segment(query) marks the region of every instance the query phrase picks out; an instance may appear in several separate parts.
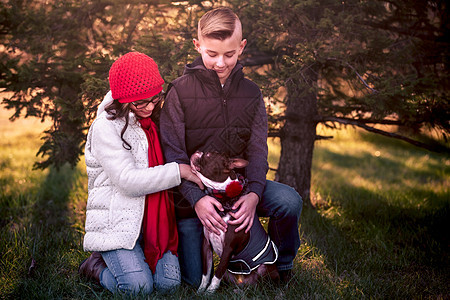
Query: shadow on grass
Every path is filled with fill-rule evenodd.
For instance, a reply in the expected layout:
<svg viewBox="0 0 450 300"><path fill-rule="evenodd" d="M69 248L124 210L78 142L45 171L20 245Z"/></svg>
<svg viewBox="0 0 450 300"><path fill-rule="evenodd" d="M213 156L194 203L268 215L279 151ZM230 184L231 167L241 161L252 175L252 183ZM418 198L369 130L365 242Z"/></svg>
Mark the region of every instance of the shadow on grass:
<svg viewBox="0 0 450 300"><path fill-rule="evenodd" d="M448 198L448 190L436 192L422 184L435 180L443 180L431 170L410 167L391 157L376 157L366 153L349 156L322 149L319 154L321 161L331 162L333 169L321 170L319 165L316 171L321 179L322 193L329 195L328 199L317 199L317 209L305 208L302 217L302 231L305 241L313 244L324 257L328 269L336 280L346 282L349 286L345 292L350 297L358 296L355 291L361 291L362 295L378 298L403 297L411 298L449 295L448 287L450 268L448 252L450 220L450 206ZM378 188L368 187L353 180L356 175L361 175L365 181L372 183ZM399 185L403 190L396 190L395 182L403 183L406 179L411 182L410 186ZM354 173L342 173L343 169L355 169ZM377 169L371 168L375 164Z"/></svg>
<svg viewBox="0 0 450 300"><path fill-rule="evenodd" d="M25 232L27 241L27 257L24 257L22 263L26 264L23 276L11 295L15 299L32 299L84 298L89 289L80 289L80 280L76 271L79 263L84 255L82 251L82 233L73 215L72 204L70 199L73 188L82 177L80 170L66 166L58 170L50 169L47 176L38 189L35 200L32 204L30 221Z"/></svg>

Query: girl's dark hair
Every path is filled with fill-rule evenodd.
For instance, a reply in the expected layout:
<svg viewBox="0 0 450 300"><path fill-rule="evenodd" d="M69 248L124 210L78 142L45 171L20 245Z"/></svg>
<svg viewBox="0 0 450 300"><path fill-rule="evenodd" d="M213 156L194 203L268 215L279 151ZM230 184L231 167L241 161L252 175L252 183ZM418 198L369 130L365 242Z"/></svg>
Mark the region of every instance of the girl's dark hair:
<svg viewBox="0 0 450 300"><path fill-rule="evenodd" d="M132 148L130 144L123 137L126 130L129 124L129 114L131 110L131 103L121 103L117 100L113 100L110 104L106 105L105 110L109 116L108 117L109 120L114 120L119 118L123 118L125 120L125 124L121 131L121 138L123 142L123 147L127 150L131 150ZM159 129L159 119L160 113L162 106L162 100L153 110L151 118Z"/></svg>
<svg viewBox="0 0 450 300"><path fill-rule="evenodd" d="M113 102L112 102L105 107L105 110L109 116L108 117L109 120L114 120L119 118L123 118L125 120L125 124L121 131L121 138L123 142L123 147L127 150L131 150L131 146L123 137L129 123L129 113L131 109L130 107L131 103L121 103L117 100L113 100Z"/></svg>

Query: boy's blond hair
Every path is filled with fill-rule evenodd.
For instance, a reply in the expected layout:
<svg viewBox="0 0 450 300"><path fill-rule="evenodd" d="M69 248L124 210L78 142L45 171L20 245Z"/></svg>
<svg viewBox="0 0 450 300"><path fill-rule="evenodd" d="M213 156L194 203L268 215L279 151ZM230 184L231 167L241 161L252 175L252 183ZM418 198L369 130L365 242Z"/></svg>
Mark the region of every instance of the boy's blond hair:
<svg viewBox="0 0 450 300"><path fill-rule="evenodd" d="M238 17L230 8L225 7L221 7L209 11L202 16L198 23L198 38L201 39L202 37L216 39L220 40L224 40L231 37L236 30L239 35L239 38L242 39L242 26L240 21Z"/></svg>

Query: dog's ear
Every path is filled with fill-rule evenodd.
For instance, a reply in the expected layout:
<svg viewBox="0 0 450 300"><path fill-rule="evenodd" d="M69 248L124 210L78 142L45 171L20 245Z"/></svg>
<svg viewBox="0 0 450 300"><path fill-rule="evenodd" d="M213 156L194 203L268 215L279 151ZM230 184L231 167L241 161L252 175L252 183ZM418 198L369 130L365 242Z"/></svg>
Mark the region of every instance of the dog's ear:
<svg viewBox="0 0 450 300"><path fill-rule="evenodd" d="M240 158L231 158L229 162L229 168L232 169L238 168L242 168L246 167L249 163L248 161Z"/></svg>
<svg viewBox="0 0 450 300"><path fill-rule="evenodd" d="M204 152L197 151L193 154L192 154L190 159L191 169L195 169L196 171L201 172L201 168L198 161L202 157L203 153Z"/></svg>

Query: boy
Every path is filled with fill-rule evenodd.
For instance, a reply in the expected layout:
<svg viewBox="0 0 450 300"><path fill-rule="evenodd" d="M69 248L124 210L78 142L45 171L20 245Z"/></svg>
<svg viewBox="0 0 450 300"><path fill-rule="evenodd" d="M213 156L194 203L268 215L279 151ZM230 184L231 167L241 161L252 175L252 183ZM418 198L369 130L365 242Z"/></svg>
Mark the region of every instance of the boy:
<svg viewBox="0 0 450 300"><path fill-rule="evenodd" d="M241 157L249 161L249 165L244 169L248 182L249 193L241 197L236 203L233 224L241 224L235 231L244 230L248 231L253 224L255 211L261 216L270 217L269 234L279 249L277 265L281 278L287 280L290 276L294 258L300 244L298 224L302 206L302 199L294 189L279 183L266 180L266 174L268 169L267 156L267 116L260 89L243 75L242 65L238 63L238 56L242 53L247 41L242 38L242 28L239 18L228 8L219 8L210 11L201 18L198 25L198 39L194 39L193 43L201 56L185 67L184 75L171 83L161 115L160 126L164 153L168 162L189 163L190 156L197 150L225 152L231 157ZM180 194L175 196L175 203L179 236L179 256L182 279L190 285L198 286L201 280L202 271L201 248L203 236L202 225L219 235L218 229L225 231L227 226L215 209L223 210L221 204L213 198L207 195L194 184L184 180L179 188Z"/></svg>

